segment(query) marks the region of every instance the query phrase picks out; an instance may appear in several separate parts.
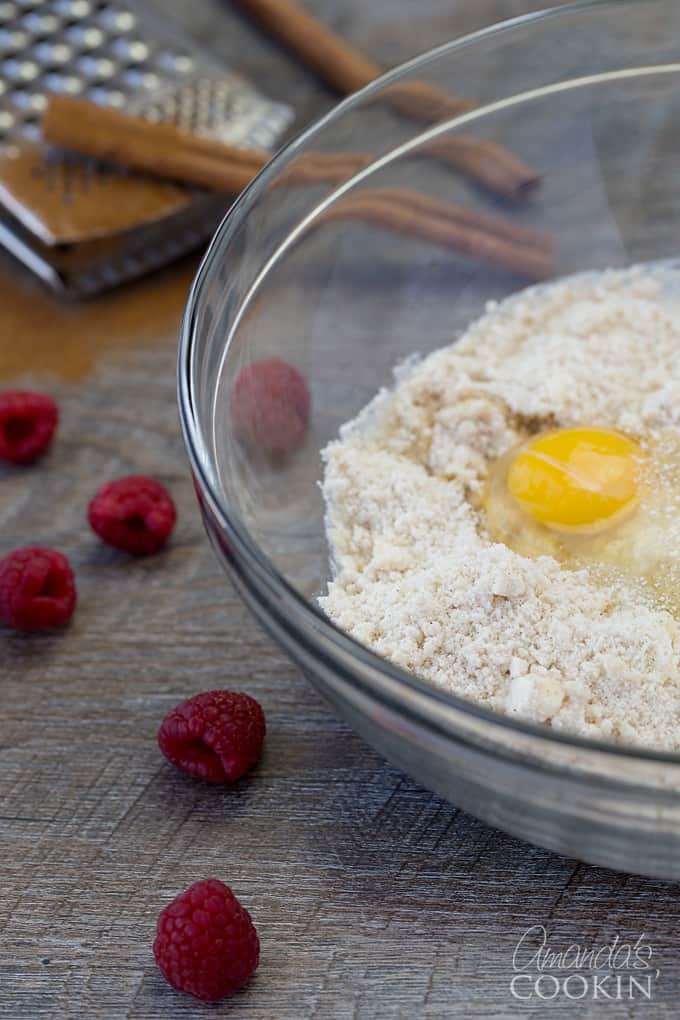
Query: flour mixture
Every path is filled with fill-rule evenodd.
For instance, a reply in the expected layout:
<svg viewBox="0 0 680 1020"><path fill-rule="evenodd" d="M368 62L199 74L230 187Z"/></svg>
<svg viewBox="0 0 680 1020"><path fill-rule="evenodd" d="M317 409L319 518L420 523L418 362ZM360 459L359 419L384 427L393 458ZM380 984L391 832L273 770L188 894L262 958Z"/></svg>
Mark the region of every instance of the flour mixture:
<svg viewBox="0 0 680 1020"><path fill-rule="evenodd" d="M320 605L337 625L380 654L437 685L496 710L581 735L680 750L680 312L678 270L665 268L585 274L531 289L490 308L456 343L397 370L395 388L382 391L325 451L324 491L334 576Z"/></svg>

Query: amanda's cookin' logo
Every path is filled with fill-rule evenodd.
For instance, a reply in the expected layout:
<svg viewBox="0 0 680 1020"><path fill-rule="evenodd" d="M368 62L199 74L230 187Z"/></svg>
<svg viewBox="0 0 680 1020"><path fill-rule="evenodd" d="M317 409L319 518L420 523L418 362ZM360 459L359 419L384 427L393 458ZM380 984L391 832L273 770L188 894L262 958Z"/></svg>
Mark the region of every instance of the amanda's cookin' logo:
<svg viewBox="0 0 680 1020"><path fill-rule="evenodd" d="M653 949L643 933L633 942L622 941L618 935L609 943L589 947L574 943L562 949L550 945L546 928L542 925L533 925L521 936L514 951L512 961L513 976L510 982L510 992L515 999L523 1001L582 1000L651 1000L659 973L653 962Z"/></svg>

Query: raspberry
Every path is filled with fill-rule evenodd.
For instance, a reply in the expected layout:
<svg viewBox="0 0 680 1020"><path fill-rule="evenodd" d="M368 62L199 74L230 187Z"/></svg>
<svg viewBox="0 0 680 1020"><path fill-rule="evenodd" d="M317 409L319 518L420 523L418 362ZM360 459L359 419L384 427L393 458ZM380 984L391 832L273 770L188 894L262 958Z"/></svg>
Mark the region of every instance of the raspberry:
<svg viewBox="0 0 680 1020"><path fill-rule="evenodd" d="M174 527L176 516L174 504L165 487L153 479L143 476L128 476L106 484L98 491L89 504L88 519L92 528L101 539L116 548L134 555L145 555L155 553L164 546Z"/></svg>
<svg viewBox="0 0 680 1020"><path fill-rule="evenodd" d="M193 777L216 783L233 783L253 766L259 758L266 729L264 713L258 702L247 694L217 690L199 694L181 703L167 714L160 727L158 735L159 748L169 761Z"/></svg>
<svg viewBox="0 0 680 1020"><path fill-rule="evenodd" d="M0 391L0 458L19 464L30 463L44 452L50 444L58 422L58 407L51 397L41 393L29 391Z"/></svg>
<svg viewBox="0 0 680 1020"><path fill-rule="evenodd" d="M67 558L57 551L46 547L27 547L14 550L0 562L0 616L5 622L18 629L27 630L37 630L64 624L69 621L74 611L76 602L76 590L73 572Z"/></svg>
<svg viewBox="0 0 680 1020"><path fill-rule="evenodd" d="M232 424L237 434L269 453L284 453L297 448L302 444L309 424L310 410L310 394L303 376L294 368L279 358L271 358L254 362L244 367L236 379L231 393L230 408Z"/></svg>
<svg viewBox="0 0 680 1020"><path fill-rule="evenodd" d="M187 992L204 1001L216 1001L230 995L244 985L256 970L259 962L259 939L249 913L225 884L215 879L207 879L193 884L161 911L157 923L157 932L153 947L155 959L165 979L177 990Z"/></svg>

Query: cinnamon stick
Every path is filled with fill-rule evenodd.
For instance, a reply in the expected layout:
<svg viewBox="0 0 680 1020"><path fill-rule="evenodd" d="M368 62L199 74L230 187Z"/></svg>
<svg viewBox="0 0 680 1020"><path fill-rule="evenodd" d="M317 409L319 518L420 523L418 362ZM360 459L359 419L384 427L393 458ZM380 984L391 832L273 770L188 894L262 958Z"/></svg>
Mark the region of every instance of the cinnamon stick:
<svg viewBox="0 0 680 1020"><path fill-rule="evenodd" d="M312 16L295 0L236 0L237 4L261 26L290 49L309 67L340 93L347 94L364 86L384 72L384 68L370 59ZM457 135L436 141L430 150L447 163L501 196L517 200L539 184L539 176L532 168L497 144L472 137ZM429 122L435 122L459 115L475 105L471 100L451 95L434 84L415 80L394 83L380 92L375 99L389 102L391 106L407 116Z"/></svg>
<svg viewBox="0 0 680 1020"><path fill-rule="evenodd" d="M360 89L384 73L385 68L368 57L314 17L295 0L236 0L237 4L247 12L260 25L297 55L305 64L341 94L347 94ZM440 119L460 113L475 106L470 100L452 96L432 83L414 81L395 84L381 94L380 99L387 98L397 108L408 115L430 119Z"/></svg>
<svg viewBox="0 0 680 1020"><path fill-rule="evenodd" d="M411 189L399 187L380 187L362 190L356 197L368 197L372 200L386 200L396 205L406 206L428 216L490 234L520 246L537 250L552 259L554 254L554 242L551 236L546 233L513 221L502 216L485 212L447 201Z"/></svg>
<svg viewBox="0 0 680 1020"><path fill-rule="evenodd" d="M238 194L270 157L262 150L239 148L196 135L167 124L157 123L71 97L51 96L48 103L42 129L47 140L89 156L112 161L162 177L210 187L232 194ZM384 186L344 196L320 218L322 222L349 217L422 238L542 280L552 270L552 242L548 236L497 215L480 212L405 188ZM342 183L370 164L373 156L363 153L326 153L310 151L294 158L276 180L274 186Z"/></svg>
<svg viewBox="0 0 680 1020"><path fill-rule="evenodd" d="M180 129L171 124L154 122L81 99L59 95L50 95L42 123L42 134L45 141L88 156L173 180L210 188L230 194L238 194L270 159L270 154L264 150L238 147ZM295 158L280 176L280 183L310 184L343 182L371 162L370 154L346 153L319 153L309 152Z"/></svg>
<svg viewBox="0 0 680 1020"><path fill-rule="evenodd" d="M276 181L277 186L288 184L301 185L311 185L323 183L344 183L362 169L370 165L373 155L363 153L318 153L310 151L293 158L280 174Z"/></svg>
<svg viewBox="0 0 680 1020"><path fill-rule="evenodd" d="M554 267L551 253L517 243L505 238L456 222L454 218L446 219L426 213L415 206L396 203L371 192L364 192L357 195L345 196L323 213L317 222L324 223L340 220L354 219L426 241L478 259L536 280L544 280L552 275Z"/></svg>
<svg viewBox="0 0 680 1020"><path fill-rule="evenodd" d="M133 169L238 195L270 157L265 150L243 149L184 131L169 123L156 123L107 107L100 106L85 100L59 95L50 95L42 123L42 135L46 141L98 159L124 165Z"/></svg>
<svg viewBox="0 0 680 1020"><path fill-rule="evenodd" d="M515 201L524 197L539 185L540 177L531 167L507 149L496 142L471 136L455 134L440 138L428 143L420 151L446 163L487 187L491 191L501 196Z"/></svg>
<svg viewBox="0 0 680 1020"><path fill-rule="evenodd" d="M346 93L358 90L382 74L383 70L379 65L353 47L341 37L310 14L294 0L235 0L238 4L264 28L291 50L312 70L339 92Z"/></svg>

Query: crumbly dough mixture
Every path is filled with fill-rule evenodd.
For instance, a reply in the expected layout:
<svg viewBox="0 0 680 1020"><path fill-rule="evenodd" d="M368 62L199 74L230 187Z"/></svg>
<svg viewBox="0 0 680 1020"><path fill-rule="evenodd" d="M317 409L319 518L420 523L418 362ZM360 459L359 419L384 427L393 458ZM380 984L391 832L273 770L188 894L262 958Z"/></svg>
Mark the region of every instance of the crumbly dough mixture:
<svg viewBox="0 0 680 1020"><path fill-rule="evenodd" d="M395 389L385 390L325 449L324 491L334 576L320 605L336 624L383 656L443 688L500 711L581 735L680 750L680 623L632 579L599 577L591 568L566 569L550 556L529 559L490 539L480 498L490 462L525 437L544 428L602 425L640 436L680 427L680 308L668 297L655 273L609 270L534 288L488 309L455 344L397 370Z"/></svg>

